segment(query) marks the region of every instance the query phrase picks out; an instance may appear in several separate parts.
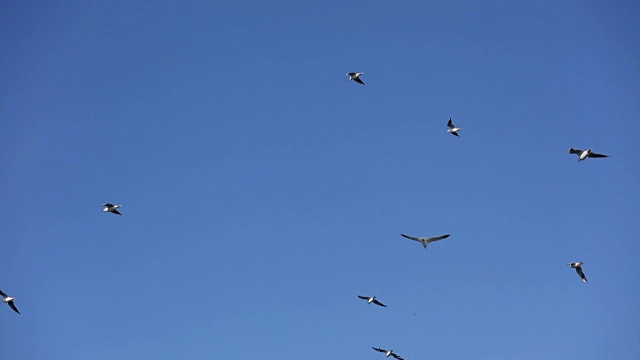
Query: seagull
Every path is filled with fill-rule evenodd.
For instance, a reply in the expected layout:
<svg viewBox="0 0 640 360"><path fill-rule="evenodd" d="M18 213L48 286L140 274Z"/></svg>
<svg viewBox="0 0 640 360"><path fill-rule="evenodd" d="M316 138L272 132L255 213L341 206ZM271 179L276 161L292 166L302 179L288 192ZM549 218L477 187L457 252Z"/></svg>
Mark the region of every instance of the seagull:
<svg viewBox="0 0 640 360"><path fill-rule="evenodd" d="M375 296L371 297L363 296L358 295L358 298L365 300L367 300L368 304L373 303L380 306L384 307L388 307L377 300Z"/></svg>
<svg viewBox="0 0 640 360"><path fill-rule="evenodd" d="M588 283L588 281L585 275L582 270L582 268L583 262L573 262L565 265L565 266L569 266L576 269L576 271L581 278L584 283Z"/></svg>
<svg viewBox="0 0 640 360"><path fill-rule="evenodd" d="M19 314L21 314L20 313L14 303L15 298L9 296L0 290L0 296L4 297L3 298L2 302L7 303L13 310Z"/></svg>
<svg viewBox="0 0 640 360"><path fill-rule="evenodd" d="M372 347L375 350L386 354L386 357L392 356L397 359L400 360L404 360L402 357L394 353L393 354L393 350L385 350L380 348Z"/></svg>
<svg viewBox="0 0 640 360"><path fill-rule="evenodd" d="M349 76L349 80L353 80L363 85L365 85L363 81L360 78L360 76L364 74L363 72L357 72L359 73L351 72L347 74L345 74Z"/></svg>
<svg viewBox="0 0 640 360"><path fill-rule="evenodd" d="M103 210L103 212L110 212L118 215L122 215L117 209L123 206L121 205L114 205L110 203L106 203L102 205L106 207Z"/></svg>
<svg viewBox="0 0 640 360"><path fill-rule="evenodd" d="M452 119L450 118L447 125L449 128L450 129L446 131L452 134L452 135L459 136L457 132L460 130L461 130L461 128L457 128L452 122Z"/></svg>
<svg viewBox="0 0 640 360"><path fill-rule="evenodd" d="M570 148L569 151L570 154L575 154L579 155L579 159L578 162L584 160L588 157L593 158L599 158L610 157L609 155L599 154L592 152L592 149L590 148L587 150L583 150Z"/></svg>
<svg viewBox="0 0 640 360"><path fill-rule="evenodd" d="M429 238L425 237L420 237L420 238L407 235L403 234L400 235L404 237L412 240L417 241L422 243L424 248L426 249L428 244L432 242L444 239L449 237L451 235L449 234Z"/></svg>

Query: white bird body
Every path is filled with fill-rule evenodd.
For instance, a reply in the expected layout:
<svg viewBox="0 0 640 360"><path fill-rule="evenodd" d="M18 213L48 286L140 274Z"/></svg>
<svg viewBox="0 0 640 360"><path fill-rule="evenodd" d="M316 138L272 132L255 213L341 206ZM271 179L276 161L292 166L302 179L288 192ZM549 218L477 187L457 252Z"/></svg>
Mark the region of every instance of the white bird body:
<svg viewBox="0 0 640 360"><path fill-rule="evenodd" d="M587 158L587 157L592 150L590 149L586 150L588 151L583 151L579 156L579 161L581 161Z"/></svg>

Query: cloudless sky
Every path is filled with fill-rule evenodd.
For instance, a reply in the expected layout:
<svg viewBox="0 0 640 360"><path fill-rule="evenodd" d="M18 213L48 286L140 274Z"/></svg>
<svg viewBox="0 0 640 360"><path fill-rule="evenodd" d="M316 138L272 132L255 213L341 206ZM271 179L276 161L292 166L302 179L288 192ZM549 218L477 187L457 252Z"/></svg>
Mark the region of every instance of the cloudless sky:
<svg viewBox="0 0 640 360"><path fill-rule="evenodd" d="M371 346L394 350L406 359L640 359L640 273L636 265L640 248L640 163L636 157L640 127L640 3L633 1L370 1L5 1L0 6L0 289L15 297L22 316L0 303L0 359L383 359ZM400 232L417 236L452 235L428 248L399 236ZM609 154L612 158L577 161L569 147ZM583 260L588 285L565 263ZM121 216L101 212L104 202L123 204ZM356 295L376 295L388 308L368 305ZM365 87L347 79L346 72L362 71ZM461 128L459 139L446 132L449 117Z"/></svg>

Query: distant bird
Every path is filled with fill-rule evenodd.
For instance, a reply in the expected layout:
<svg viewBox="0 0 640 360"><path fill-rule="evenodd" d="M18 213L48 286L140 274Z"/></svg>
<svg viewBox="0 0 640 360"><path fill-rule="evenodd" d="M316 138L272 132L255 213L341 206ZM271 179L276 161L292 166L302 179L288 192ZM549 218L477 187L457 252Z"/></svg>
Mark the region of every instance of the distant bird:
<svg viewBox="0 0 640 360"><path fill-rule="evenodd" d="M359 83L363 85L365 85L363 81L360 78L360 76L364 74L363 72L357 72L359 73L351 72L347 74L345 74L349 76L349 80L352 80Z"/></svg>
<svg viewBox="0 0 640 360"><path fill-rule="evenodd" d="M587 157L592 158L599 158L610 157L609 155L599 154L592 152L592 149L590 148L587 150L583 150L570 148L569 151L570 154L575 154L579 155L579 159L578 162L579 162L586 159Z"/></svg>
<svg viewBox="0 0 640 360"><path fill-rule="evenodd" d="M461 128L457 128L452 122L452 119L450 118L447 125L450 128L446 131L448 132L452 134L452 135L459 136L457 132L460 130L461 130Z"/></svg>
<svg viewBox="0 0 640 360"><path fill-rule="evenodd" d="M19 314L21 314L20 313L14 303L15 298L9 296L0 290L0 296L4 297L3 298L2 302L7 303L13 310Z"/></svg>
<svg viewBox="0 0 640 360"><path fill-rule="evenodd" d="M375 296L371 297L363 296L358 295L358 298L365 300L367 300L368 304L373 303L380 306L384 307L388 307L387 306L378 301Z"/></svg>
<svg viewBox="0 0 640 360"><path fill-rule="evenodd" d="M422 243L424 248L426 249L428 244L432 242L444 239L449 237L451 235L449 234L429 238L425 237L415 237L403 234L400 235L402 236L409 239Z"/></svg>
<svg viewBox="0 0 640 360"><path fill-rule="evenodd" d="M110 212L118 215L122 215L117 209L123 206L121 205L114 205L110 203L106 203L102 205L106 207L103 210L103 212Z"/></svg>
<svg viewBox="0 0 640 360"><path fill-rule="evenodd" d="M372 347L375 350L386 354L386 357L392 356L397 359L400 360L404 360L402 357L394 353L393 350L385 350L380 348Z"/></svg>
<svg viewBox="0 0 640 360"><path fill-rule="evenodd" d="M583 262L573 262L565 265L565 266L569 266L575 269L577 273L581 278L583 282L588 283L588 281L585 275L582 270L582 268Z"/></svg>

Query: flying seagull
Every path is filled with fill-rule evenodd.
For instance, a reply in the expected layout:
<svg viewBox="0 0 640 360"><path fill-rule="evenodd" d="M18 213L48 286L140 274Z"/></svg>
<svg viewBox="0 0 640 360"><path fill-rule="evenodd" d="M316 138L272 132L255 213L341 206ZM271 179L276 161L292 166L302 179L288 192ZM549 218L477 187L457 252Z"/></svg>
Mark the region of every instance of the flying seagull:
<svg viewBox="0 0 640 360"><path fill-rule="evenodd" d="M368 304L373 303L380 306L384 307L388 307L387 306L378 301L375 296L371 297L363 296L358 295L358 298L365 300L367 300Z"/></svg>
<svg viewBox="0 0 640 360"><path fill-rule="evenodd" d="M609 155L599 154L592 152L592 149L590 148L587 150L583 150L570 148L569 151L570 154L575 154L579 155L579 159L578 162L584 160L588 157L593 158L599 158L610 157Z"/></svg>
<svg viewBox="0 0 640 360"><path fill-rule="evenodd" d="M460 130L461 130L461 128L457 128L452 122L452 119L450 118L447 125L449 128L450 129L446 131L452 134L452 135L459 136L457 132Z"/></svg>
<svg viewBox="0 0 640 360"><path fill-rule="evenodd" d="M575 269L577 273L581 278L583 282L588 283L588 281L585 275L582 270L582 268L583 262L573 262L565 265L565 266L569 266Z"/></svg>
<svg viewBox="0 0 640 360"><path fill-rule="evenodd" d="M402 357L394 353L393 350L385 350L380 348L372 347L375 350L386 354L386 357L392 356L397 359L400 360L404 360Z"/></svg>
<svg viewBox="0 0 640 360"><path fill-rule="evenodd" d="M123 206L121 205L114 205L110 203L106 203L102 205L105 207L102 212L110 212L118 215L122 215L117 209Z"/></svg>
<svg viewBox="0 0 640 360"><path fill-rule="evenodd" d="M349 76L349 80L353 80L363 85L365 85L363 81L360 78L360 76L364 74L363 72L357 72L359 73L351 72L347 74L345 74Z"/></svg>
<svg viewBox="0 0 640 360"><path fill-rule="evenodd" d="M4 297L3 298L2 302L7 303L13 310L19 314L21 314L20 313L14 303L15 298L9 296L0 290L0 296Z"/></svg>
<svg viewBox="0 0 640 360"><path fill-rule="evenodd" d="M426 249L428 244L432 242L444 239L449 237L451 235L449 234L429 238L425 237L415 237L403 234L400 235L404 237L412 240L417 241L422 243L424 248Z"/></svg>

